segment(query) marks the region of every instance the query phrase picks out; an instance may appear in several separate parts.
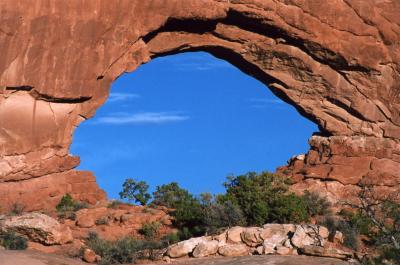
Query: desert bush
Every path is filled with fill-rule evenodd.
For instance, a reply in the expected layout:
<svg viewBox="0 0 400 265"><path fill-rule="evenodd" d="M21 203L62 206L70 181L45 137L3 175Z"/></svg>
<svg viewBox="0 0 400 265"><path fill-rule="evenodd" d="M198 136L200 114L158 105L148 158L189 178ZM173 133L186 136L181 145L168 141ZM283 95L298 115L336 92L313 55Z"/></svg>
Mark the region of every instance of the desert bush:
<svg viewBox="0 0 400 265"><path fill-rule="evenodd" d="M95 221L96 226L97 225L107 225L109 222L109 220L107 216L103 216L99 218Z"/></svg>
<svg viewBox="0 0 400 265"><path fill-rule="evenodd" d="M23 250L27 248L27 239L19 235L14 232L10 231L6 232L2 232L0 235L0 245L2 245L5 249L14 250Z"/></svg>
<svg viewBox="0 0 400 265"><path fill-rule="evenodd" d="M320 216L327 216L332 214L331 206L332 206L330 202L325 198L327 197L322 197L319 193L315 192L309 192L307 189L302 196L302 197L305 202L306 208L308 212L308 213L311 217Z"/></svg>
<svg viewBox="0 0 400 265"><path fill-rule="evenodd" d="M135 201L133 202L138 203L141 205L146 205L149 200L151 199L151 195L148 192L149 187L147 183L143 181L137 181L133 179L130 178L125 180L123 184L123 189L119 194L121 199L127 199L130 201Z"/></svg>
<svg viewBox="0 0 400 265"><path fill-rule="evenodd" d="M134 263L138 259L143 257L144 254L147 258L151 258L152 251L164 247L162 243L147 241L138 240L130 237L125 237L116 241L107 241L100 238L95 232L90 232L85 244L97 254L101 256L101 260L99 265L109 265L130 263ZM149 255L144 253L144 249L145 250L151 254Z"/></svg>
<svg viewBox="0 0 400 265"><path fill-rule="evenodd" d="M234 204L230 201L223 201L219 202L218 198L214 198L208 194L203 194L202 197L203 214L203 218L202 222L204 226L205 230L208 234L213 234L218 232L223 228L229 228L235 226L241 226L247 224L242 211L239 206ZM204 198L204 195L208 195L208 198Z"/></svg>
<svg viewBox="0 0 400 265"><path fill-rule="evenodd" d="M348 215L348 219L359 227L360 233L366 235L369 239L369 243L373 248L377 250L380 255L378 258L372 258L373 262L372 264L400 264L400 193L396 192L390 193L383 193L372 185L367 183L361 183L360 185L361 189L358 195L358 203L345 203L349 206L353 208L352 214Z"/></svg>
<svg viewBox="0 0 400 265"><path fill-rule="evenodd" d="M74 200L70 194L65 194L61 199L59 203L56 206L56 210L61 213L64 212L73 212L77 211L81 209L88 208L88 204L84 202L76 201Z"/></svg>
<svg viewBox="0 0 400 265"><path fill-rule="evenodd" d="M159 231L161 224L158 222L149 222L144 224L143 224L139 232L141 234L145 237L146 240L153 240L159 235Z"/></svg>
<svg viewBox="0 0 400 265"><path fill-rule="evenodd" d="M244 175L228 177L227 181L224 185L226 189L226 195L219 196L221 201L229 201L240 207L246 219L247 225L262 225L271 222L298 222L307 221L309 217L308 213L304 210L305 206L304 199L294 194L288 194L288 186L291 184L290 179L266 172L259 173L251 172ZM296 206L300 205L303 207Z"/></svg>
<svg viewBox="0 0 400 265"><path fill-rule="evenodd" d="M198 235L203 235L204 233L204 231L199 229L199 227L197 226L193 228L184 227L180 228L177 233L180 242L181 241L186 240Z"/></svg>
<svg viewBox="0 0 400 265"><path fill-rule="evenodd" d="M277 200L270 205L270 210L269 219L279 223L299 223L306 222L310 219L310 215L307 209L307 204L303 197L298 196L293 193L288 194L280 196Z"/></svg>
<svg viewBox="0 0 400 265"><path fill-rule="evenodd" d="M338 222L337 229L338 231L342 232L344 238L343 239L343 245L347 247L357 251L359 248L360 244L359 239L360 233L359 229L356 224L353 223L348 221L346 221L342 220Z"/></svg>
<svg viewBox="0 0 400 265"><path fill-rule="evenodd" d="M18 215L22 214L25 208L25 205L21 203L16 202L11 205L10 211L10 215Z"/></svg>
<svg viewBox="0 0 400 265"><path fill-rule="evenodd" d="M162 241L165 242L165 243L167 246L178 242L182 240L181 239L178 234L179 233L171 233L167 235L166 234L163 238L162 236Z"/></svg>
<svg viewBox="0 0 400 265"><path fill-rule="evenodd" d="M163 206L174 209L171 214L174 218L174 223L178 228L182 229L186 227L192 235L196 236L200 235L204 232L202 226L203 220L202 211L202 207L199 200L197 199L191 194L186 190L180 187L176 182L172 182L172 183L159 186L156 187L156 190L153 194L153 199L152 206Z"/></svg>
<svg viewBox="0 0 400 265"><path fill-rule="evenodd" d="M111 200L107 206L107 208L109 208L113 209L118 208L119 205L123 205L123 202L118 200L112 200L112 202Z"/></svg>

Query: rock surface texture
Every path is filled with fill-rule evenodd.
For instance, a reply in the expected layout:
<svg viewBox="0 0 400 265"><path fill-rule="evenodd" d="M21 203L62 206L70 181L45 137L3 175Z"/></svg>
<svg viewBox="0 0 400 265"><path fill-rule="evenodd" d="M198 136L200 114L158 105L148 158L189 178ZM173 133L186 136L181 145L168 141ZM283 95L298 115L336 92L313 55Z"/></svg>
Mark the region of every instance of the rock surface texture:
<svg viewBox="0 0 400 265"><path fill-rule="evenodd" d="M111 82L123 73L132 71L153 58L181 52L202 50L226 60L264 83L278 96L295 107L303 115L318 124L321 134L310 139L311 149L307 154L293 158L281 172L293 176L297 183L293 189L301 190L305 187L325 192L333 200L346 198L357 191L360 181L367 181L387 190L396 189L400 183L400 74L400 2L392 0L202 0L122 0L117 2L105 0L45 1L3 0L0 4L0 49L2 54L0 62L0 201L5 212L17 201L26 205L26 211L53 207L67 191L77 199L94 203L105 199L105 193L98 187L92 174L73 169L79 164L79 159L68 154L73 131L83 121L93 116L95 112L107 99Z"/></svg>
<svg viewBox="0 0 400 265"><path fill-rule="evenodd" d="M53 218L43 214L37 213L27 213L18 216L14 216L0 217L0 230L7 231L12 231L25 236L31 241L40 243L46 245L59 245L69 243L73 241L72 231L65 225L60 224L57 220Z"/></svg>
<svg viewBox="0 0 400 265"><path fill-rule="evenodd" d="M344 248L341 243L335 240L329 241L329 233L327 228L322 226L310 224L297 225L287 224L267 224L262 227L253 227L249 228L241 227L235 227L231 228L219 235L215 236L206 236L193 238L171 245L164 254L164 258L170 258L175 259L192 257L197 258L212 256L234 257L252 255L267 255L271 254L284 255L297 255L302 254L311 256L315 256L336 258L344 260L351 260L353 257L353 253ZM230 234L240 231L240 241L234 242L230 240Z"/></svg>

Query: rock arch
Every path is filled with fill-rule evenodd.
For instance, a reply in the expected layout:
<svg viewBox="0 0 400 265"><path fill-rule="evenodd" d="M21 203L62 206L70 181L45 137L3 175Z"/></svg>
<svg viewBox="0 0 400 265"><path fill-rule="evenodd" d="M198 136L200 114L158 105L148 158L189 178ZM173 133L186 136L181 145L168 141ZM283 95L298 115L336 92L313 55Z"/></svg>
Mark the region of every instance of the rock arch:
<svg viewBox="0 0 400 265"><path fill-rule="evenodd" d="M155 57L192 50L203 50L228 61L268 85L272 91L320 126L321 134L310 138L311 149L306 155L293 158L280 172L292 176L296 183L294 189L314 188L329 194L332 199L341 199L356 191L360 181L368 181L385 189L397 189L400 182L400 75L400 17L400 4L394 1L362 0L307 1L303 0L122 0L117 3L105 0L87 1L37 1L33 4L21 0L0 2L0 48L2 55L0 62L0 200L5 212L15 201L26 205L28 211L53 207L64 193L69 192L79 199L94 203L105 198L105 193L99 189L92 173L73 170L79 163L79 158L70 156L69 149L74 128L94 114L107 98L111 82L125 72L130 72Z"/></svg>

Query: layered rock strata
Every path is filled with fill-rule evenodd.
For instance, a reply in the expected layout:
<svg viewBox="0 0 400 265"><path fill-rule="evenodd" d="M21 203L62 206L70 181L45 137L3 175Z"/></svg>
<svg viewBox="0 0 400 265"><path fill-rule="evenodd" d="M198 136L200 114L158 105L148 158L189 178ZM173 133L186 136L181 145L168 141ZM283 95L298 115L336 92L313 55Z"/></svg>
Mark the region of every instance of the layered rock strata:
<svg viewBox="0 0 400 265"><path fill-rule="evenodd" d="M313 188L328 193L333 200L346 199L357 191L360 181L369 181L385 190L399 189L400 139L400 48L400 5L399 1L357 0L201 0L122 0L117 2L104 0L86 1L40 1L6 0L0 2L0 48L2 55L0 62L0 191L1 211L6 211L16 202L24 204L28 210L52 208L62 195L69 192L76 198L94 203L105 199L105 195L96 184L93 176L88 172L75 171L80 159L69 155L69 148L74 130L81 122L93 116L95 112L107 99L111 83L123 73L133 71L153 58L188 51L205 51L226 60L265 84L277 95L319 126L320 134L310 139L311 149L306 155L292 160L282 171L298 180L296 189Z"/></svg>

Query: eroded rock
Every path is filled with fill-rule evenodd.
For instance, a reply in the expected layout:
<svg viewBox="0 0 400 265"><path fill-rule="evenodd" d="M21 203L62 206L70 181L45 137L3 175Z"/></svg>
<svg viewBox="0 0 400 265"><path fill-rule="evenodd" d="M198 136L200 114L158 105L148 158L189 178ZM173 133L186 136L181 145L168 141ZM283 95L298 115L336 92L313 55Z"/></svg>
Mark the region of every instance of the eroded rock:
<svg viewBox="0 0 400 265"><path fill-rule="evenodd" d="M228 61L266 84L280 97L296 107L300 113L320 126L321 134L310 138L310 150L307 154L294 157L280 172L292 177L297 184L291 189L301 193L305 188L321 191L333 202L355 198L359 181L365 180L384 188L382 192L398 191L400 182L398 167L400 160L400 99L398 95L400 64L400 7L396 1L287 1L283 0L271 1L248 0L238 1L203 0L145 1L140 0L124 1L116 5L110 1L58 1L49 7L47 1L38 1L33 9L29 1L0 1L1 17L0 49L3 55L0 64L0 196L5 212L16 202L25 203L27 211L53 209L63 195L69 193L78 199L93 204L106 199L89 172L74 170L80 160L68 155L74 129L84 120L93 116L95 112L107 99L111 83L123 73L133 71L153 58L186 51L199 50L210 52Z"/></svg>
<svg viewBox="0 0 400 265"><path fill-rule="evenodd" d="M249 255L250 250L249 249L245 244L228 244L219 248L218 253L223 256L228 257L242 256Z"/></svg>
<svg viewBox="0 0 400 265"><path fill-rule="evenodd" d="M200 242L195 248L192 254L194 258L205 257L216 254L218 252L219 246L219 242L216 240L212 240L210 241Z"/></svg>
<svg viewBox="0 0 400 265"><path fill-rule="evenodd" d="M191 238L191 239L180 242L169 247L166 253L170 258L178 258L189 255L191 253L192 253L195 248L201 243L207 244L205 237L200 237L198 238Z"/></svg>
<svg viewBox="0 0 400 265"><path fill-rule="evenodd" d="M72 242L73 239L72 234L70 229L64 225L61 225L58 221L51 217L40 213L28 213L17 216L11 216L3 217L0 221L0 229L6 231L13 231L22 235L24 235L32 241L40 243L47 245L57 245Z"/></svg>
<svg viewBox="0 0 400 265"><path fill-rule="evenodd" d="M298 248L302 248L305 246L324 246L324 241L328 238L329 234L329 232L327 228L322 226L316 225L298 225L291 239L291 243L296 247Z"/></svg>

